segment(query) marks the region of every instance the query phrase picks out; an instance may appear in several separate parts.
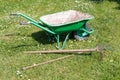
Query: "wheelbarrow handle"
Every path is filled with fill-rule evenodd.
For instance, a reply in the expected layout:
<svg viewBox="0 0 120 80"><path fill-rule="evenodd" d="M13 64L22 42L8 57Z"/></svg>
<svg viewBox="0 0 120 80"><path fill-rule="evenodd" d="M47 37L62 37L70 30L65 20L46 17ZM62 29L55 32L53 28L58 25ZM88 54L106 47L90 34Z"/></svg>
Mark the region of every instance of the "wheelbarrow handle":
<svg viewBox="0 0 120 80"><path fill-rule="evenodd" d="M18 13L12 13L9 15L14 16L16 16L20 14Z"/></svg>
<svg viewBox="0 0 120 80"><path fill-rule="evenodd" d="M38 22L27 16L21 13L12 13L9 15L14 16L20 16L32 22L37 23L38 23Z"/></svg>

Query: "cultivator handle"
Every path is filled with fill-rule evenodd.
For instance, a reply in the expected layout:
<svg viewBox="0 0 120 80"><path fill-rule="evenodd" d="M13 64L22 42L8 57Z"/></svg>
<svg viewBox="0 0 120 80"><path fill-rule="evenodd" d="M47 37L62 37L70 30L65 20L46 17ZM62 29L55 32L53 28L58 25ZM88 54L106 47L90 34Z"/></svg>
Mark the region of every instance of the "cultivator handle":
<svg viewBox="0 0 120 80"><path fill-rule="evenodd" d="M30 24L30 22L20 22L20 25L26 25Z"/></svg>

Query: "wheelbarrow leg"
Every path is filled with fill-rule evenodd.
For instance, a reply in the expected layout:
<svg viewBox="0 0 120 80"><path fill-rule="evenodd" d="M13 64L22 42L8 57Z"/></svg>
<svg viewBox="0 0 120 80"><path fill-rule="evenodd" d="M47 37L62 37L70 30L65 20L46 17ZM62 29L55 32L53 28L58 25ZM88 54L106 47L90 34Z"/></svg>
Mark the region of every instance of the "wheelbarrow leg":
<svg viewBox="0 0 120 80"><path fill-rule="evenodd" d="M59 49L60 49L60 40L59 42L60 38L59 40L60 36L58 34L56 38L57 42L56 48Z"/></svg>
<svg viewBox="0 0 120 80"><path fill-rule="evenodd" d="M69 32L66 36L62 46L62 50L63 49L66 43L66 42L69 38L69 36L71 32Z"/></svg>
<svg viewBox="0 0 120 80"><path fill-rule="evenodd" d="M65 38L61 47L60 46L60 35L58 33L55 37L57 41L57 43L56 48L59 49L63 49L65 46L66 42L68 39L71 32L67 33L67 34Z"/></svg>

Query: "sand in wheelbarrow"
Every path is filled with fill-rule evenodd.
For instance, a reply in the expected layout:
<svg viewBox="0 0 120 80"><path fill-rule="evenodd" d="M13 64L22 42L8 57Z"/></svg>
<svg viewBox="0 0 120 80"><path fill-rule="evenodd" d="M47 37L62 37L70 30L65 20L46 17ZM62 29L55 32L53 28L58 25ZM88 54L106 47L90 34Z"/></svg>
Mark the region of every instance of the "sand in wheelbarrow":
<svg viewBox="0 0 120 80"><path fill-rule="evenodd" d="M49 25L60 25L67 24L72 22L79 21L91 18L92 17L94 16L88 15L90 14L80 12L75 10L67 10L69 11L65 11L52 14L46 15L41 17L40 20Z"/></svg>

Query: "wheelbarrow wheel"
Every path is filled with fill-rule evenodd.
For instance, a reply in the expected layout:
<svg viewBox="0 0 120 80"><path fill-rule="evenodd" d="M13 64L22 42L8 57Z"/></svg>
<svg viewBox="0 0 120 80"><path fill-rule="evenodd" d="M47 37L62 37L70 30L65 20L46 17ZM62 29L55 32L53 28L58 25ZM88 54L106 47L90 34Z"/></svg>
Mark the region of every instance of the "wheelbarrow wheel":
<svg viewBox="0 0 120 80"><path fill-rule="evenodd" d="M77 31L74 32L74 37L75 39L80 41L83 40L84 40L90 36L90 34L86 34L88 35L82 36L82 37L78 35ZM85 25L87 27L85 27L87 31L90 31L90 26L87 22Z"/></svg>

